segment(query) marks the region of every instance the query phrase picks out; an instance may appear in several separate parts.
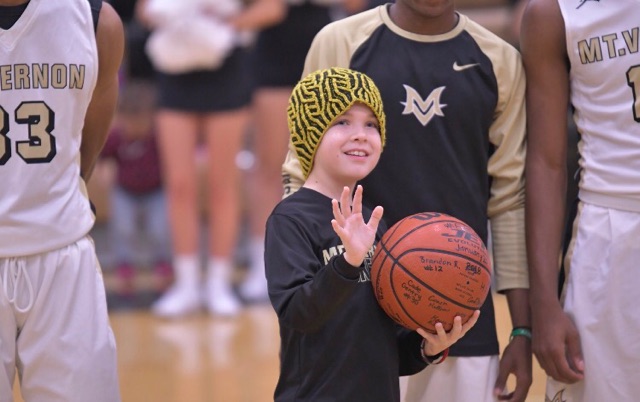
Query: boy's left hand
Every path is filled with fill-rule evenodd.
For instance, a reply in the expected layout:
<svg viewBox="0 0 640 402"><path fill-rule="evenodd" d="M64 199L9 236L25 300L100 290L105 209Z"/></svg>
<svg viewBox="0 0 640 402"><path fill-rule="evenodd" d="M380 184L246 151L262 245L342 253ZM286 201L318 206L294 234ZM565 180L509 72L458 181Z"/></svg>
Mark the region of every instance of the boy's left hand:
<svg viewBox="0 0 640 402"><path fill-rule="evenodd" d="M334 199L332 201L333 212L334 218L331 222L333 229L342 241L345 249L344 256L345 260L352 266L359 267L374 243L378 226L383 214L383 209L380 205L374 209L368 223L365 222L362 213L362 196L363 190L361 185L358 184L351 203L350 196L350 191L349 187L344 187L341 197L340 202Z"/></svg>
<svg viewBox="0 0 640 402"><path fill-rule="evenodd" d="M421 328L417 328L417 332L426 340L425 344L424 351L427 356L434 356L451 346L465 335L476 323L480 314L480 310L476 310L468 321L462 324L460 316L455 316L452 329L447 333L444 329L442 323L437 323L435 326L437 333L435 334L429 332Z"/></svg>

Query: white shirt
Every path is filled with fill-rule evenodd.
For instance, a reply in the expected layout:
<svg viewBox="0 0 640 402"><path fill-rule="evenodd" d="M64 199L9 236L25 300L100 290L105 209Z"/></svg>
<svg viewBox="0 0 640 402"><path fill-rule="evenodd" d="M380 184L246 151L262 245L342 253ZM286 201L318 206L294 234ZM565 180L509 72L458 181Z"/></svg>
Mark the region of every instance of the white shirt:
<svg viewBox="0 0 640 402"><path fill-rule="evenodd" d="M606 207L640 212L640 0L630 0L597 1L591 0L560 0L559 3L566 26L566 44L571 65L570 75L571 83L571 101L575 109L574 117L581 137L579 148L581 155L580 165L582 169L580 185L580 197L583 201Z"/></svg>
<svg viewBox="0 0 640 402"><path fill-rule="evenodd" d="M85 114L96 83L98 60L93 22L89 2L85 0L31 0L23 14L9 30L0 30L0 133L0 257L22 256L53 250L74 242L88 233L94 222L84 182L80 176L80 147Z"/></svg>

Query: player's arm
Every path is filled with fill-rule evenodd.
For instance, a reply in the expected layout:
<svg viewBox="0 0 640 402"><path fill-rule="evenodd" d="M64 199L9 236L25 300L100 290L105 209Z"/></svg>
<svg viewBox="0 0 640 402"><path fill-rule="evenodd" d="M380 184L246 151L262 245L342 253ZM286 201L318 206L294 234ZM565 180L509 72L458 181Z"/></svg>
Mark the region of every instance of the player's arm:
<svg viewBox="0 0 640 402"><path fill-rule="evenodd" d="M81 147L81 176L88 181L100 152L106 140L115 109L118 95L118 71L123 57L124 47L124 32L121 20L113 8L104 1L99 17L96 33L96 37L98 52L98 76L96 86L85 116Z"/></svg>
<svg viewBox="0 0 640 402"><path fill-rule="evenodd" d="M525 192L524 173L526 153L526 115L524 98L525 94L525 77L521 59L518 53L514 50L506 55L512 58L501 60L497 76L504 77L500 82L500 94L495 118L489 133L490 141L494 148L488 162L488 172L491 177L491 191L488 203L488 215L490 219L496 280L496 290L502 293L509 289L529 289L525 241L524 214Z"/></svg>
<svg viewBox="0 0 640 402"><path fill-rule="evenodd" d="M559 264L565 217L565 201L567 185L566 157L567 153L567 116L569 100L569 69L566 51L564 22L556 0L530 0L523 17L521 43L527 77L528 153L526 163L526 213L527 243L530 271L533 342L533 349L542 368L552 377L563 382L572 383L582 378L582 367L578 336L575 326L562 310L557 294Z"/></svg>
<svg viewBox="0 0 640 402"><path fill-rule="evenodd" d="M297 158L295 150L291 141L289 141L288 152L283 163L282 168L283 198L296 192L303 185L305 180L302 171L301 166Z"/></svg>
<svg viewBox="0 0 640 402"><path fill-rule="evenodd" d="M499 97L494 120L490 129L490 140L495 149L489 160L488 171L492 179L491 192L488 207L492 235L496 290L506 295L512 326L517 327L530 327L529 292L528 272L525 239L524 207L525 197L524 171L526 154L525 76L521 55L511 47L504 46L499 61L494 65L499 86ZM498 375L495 385L495 392L500 395L500 400L508 400L514 402L521 402L525 400L532 381L532 362L531 345L528 339L517 336L505 349L501 356ZM515 376L515 389L509 395L503 395L509 375Z"/></svg>

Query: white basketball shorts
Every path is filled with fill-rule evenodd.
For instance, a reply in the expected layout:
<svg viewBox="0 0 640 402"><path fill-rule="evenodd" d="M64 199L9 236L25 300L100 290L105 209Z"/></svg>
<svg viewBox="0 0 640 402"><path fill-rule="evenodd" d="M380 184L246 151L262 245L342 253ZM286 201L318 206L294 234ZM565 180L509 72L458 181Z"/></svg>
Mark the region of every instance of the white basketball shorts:
<svg viewBox="0 0 640 402"><path fill-rule="evenodd" d="M546 394L549 401L575 402L640 401L640 314L636 303L640 298L640 213L617 210L581 203L565 262L568 272L566 288L564 294L564 309L573 319L580 334L582 351L585 365L584 380L571 385L548 379Z"/></svg>
<svg viewBox="0 0 640 402"><path fill-rule="evenodd" d="M17 369L24 401L31 402L120 402L117 371L115 339L109 323L104 285L93 242L88 236L73 244L54 251L24 257L0 258L0 402L13 402L12 389Z"/></svg>

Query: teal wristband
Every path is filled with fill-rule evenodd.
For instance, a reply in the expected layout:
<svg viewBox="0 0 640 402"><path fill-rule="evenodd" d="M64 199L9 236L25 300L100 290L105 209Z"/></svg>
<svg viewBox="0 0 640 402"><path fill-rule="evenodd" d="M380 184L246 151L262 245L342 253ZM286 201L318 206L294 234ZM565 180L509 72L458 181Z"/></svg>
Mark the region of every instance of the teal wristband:
<svg viewBox="0 0 640 402"><path fill-rule="evenodd" d="M511 342L515 336L523 336L529 339L530 341L532 338L532 333L530 328L526 327L514 327L510 335L509 341Z"/></svg>

